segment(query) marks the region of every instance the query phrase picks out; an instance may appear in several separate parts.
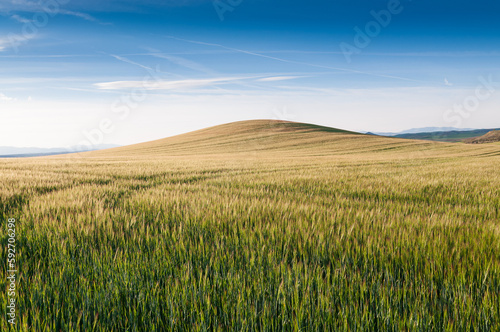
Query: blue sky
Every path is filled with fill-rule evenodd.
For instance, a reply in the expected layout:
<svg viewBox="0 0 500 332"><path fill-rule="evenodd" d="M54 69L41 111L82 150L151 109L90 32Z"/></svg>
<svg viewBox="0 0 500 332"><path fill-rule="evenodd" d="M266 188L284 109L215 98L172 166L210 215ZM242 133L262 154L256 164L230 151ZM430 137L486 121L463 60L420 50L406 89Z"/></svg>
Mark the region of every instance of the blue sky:
<svg viewBox="0 0 500 332"><path fill-rule="evenodd" d="M498 18L500 3L491 1L372 1L342 0L338 1L190 0L171 1L95 0L4 0L0 5L0 145L49 147L101 143L128 144L156 139L230 121L269 118L308 122L359 131L396 131L416 127L438 126L476 128L500 127L500 24Z"/></svg>

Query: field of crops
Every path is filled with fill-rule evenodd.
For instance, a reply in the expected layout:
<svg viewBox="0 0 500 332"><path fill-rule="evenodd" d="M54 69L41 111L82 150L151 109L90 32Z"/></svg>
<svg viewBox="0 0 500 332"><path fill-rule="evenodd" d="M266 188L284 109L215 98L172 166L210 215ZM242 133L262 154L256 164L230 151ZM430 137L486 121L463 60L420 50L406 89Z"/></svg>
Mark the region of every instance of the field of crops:
<svg viewBox="0 0 500 332"><path fill-rule="evenodd" d="M0 212L2 228L0 251L5 262L7 244L6 219L17 219L18 319L15 329L27 331L500 331L500 144L470 145L407 140L361 135L320 127L279 122L256 121L227 125L154 142L110 150L67 156L0 160ZM6 290L6 264L0 264L0 285ZM7 307L7 292L0 292L1 308ZM0 330L8 331L7 317L0 322Z"/></svg>

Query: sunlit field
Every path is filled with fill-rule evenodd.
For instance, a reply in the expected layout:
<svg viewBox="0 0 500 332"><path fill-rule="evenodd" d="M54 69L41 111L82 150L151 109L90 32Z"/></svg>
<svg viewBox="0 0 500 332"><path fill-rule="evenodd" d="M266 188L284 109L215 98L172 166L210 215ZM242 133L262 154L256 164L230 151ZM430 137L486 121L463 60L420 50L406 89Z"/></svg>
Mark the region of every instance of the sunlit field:
<svg viewBox="0 0 500 332"><path fill-rule="evenodd" d="M274 121L253 121L225 125L158 141L104 151L53 157L0 160L0 211L3 221L14 217L17 221L18 315L17 330L30 331L500 331L500 144L471 145L397 139L356 134L323 127ZM7 288L6 264L0 264L2 290ZM0 236L2 257L6 257L7 232ZM1 291L2 308L7 306L7 292ZM7 331L11 325L3 318L0 329Z"/></svg>

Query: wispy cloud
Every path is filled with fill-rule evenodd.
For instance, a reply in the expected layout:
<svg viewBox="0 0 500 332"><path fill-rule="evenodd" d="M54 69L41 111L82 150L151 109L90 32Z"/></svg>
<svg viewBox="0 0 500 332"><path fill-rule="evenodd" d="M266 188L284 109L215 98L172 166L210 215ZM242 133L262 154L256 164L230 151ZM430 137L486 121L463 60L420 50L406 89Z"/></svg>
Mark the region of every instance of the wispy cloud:
<svg viewBox="0 0 500 332"><path fill-rule="evenodd" d="M169 54L162 53L154 49L150 49L151 53L148 55L158 58L167 60L176 65L182 67L198 72L204 73L214 77L221 76L221 74L207 67L200 63L184 58L185 57L176 56ZM240 81L235 83L239 85L252 88L253 86L246 82ZM224 89L218 86L214 86L214 88L220 90ZM171 74L180 77L183 79L185 78L179 75Z"/></svg>
<svg viewBox="0 0 500 332"><path fill-rule="evenodd" d="M364 54L368 55L383 56L406 57L496 57L500 56L500 52L496 51L486 52L488 51L461 51L459 52L404 52L400 53L390 52L389 53L385 52L381 53L373 52L368 52Z"/></svg>
<svg viewBox="0 0 500 332"><path fill-rule="evenodd" d="M258 79L257 81L264 82L282 81L287 80L291 80L305 77L303 76L274 76L272 77L267 77Z"/></svg>
<svg viewBox="0 0 500 332"><path fill-rule="evenodd" d="M199 79L190 79L170 81L162 80L150 82L142 81L119 81L98 83L94 84L97 88L105 90L117 90L138 88L148 90L168 90L187 89L212 86L219 84L223 84L234 83L238 81L257 78L255 77L219 77L221 78Z"/></svg>
<svg viewBox="0 0 500 332"><path fill-rule="evenodd" d="M107 22L103 22L95 17L86 13L82 12L60 9L58 12L59 14L72 16L76 17L81 18L90 22L94 22L103 25L112 25L112 23Z"/></svg>
<svg viewBox="0 0 500 332"><path fill-rule="evenodd" d="M19 22L24 24L32 22L33 21L26 18L16 14L12 15L11 14L11 18Z"/></svg>
<svg viewBox="0 0 500 332"><path fill-rule="evenodd" d="M192 70L209 74L214 74L216 73L212 70L199 63L182 57L166 54L154 52L150 54L150 55L157 58L165 59L179 66L187 68Z"/></svg>
<svg viewBox="0 0 500 332"><path fill-rule="evenodd" d="M41 12L50 13L52 16L57 15L65 15L77 17L88 21L106 25L111 23L100 22L100 20L89 14L83 12L72 10L65 9L58 7L53 7L39 1L17 0L12 0L4 4L0 5L0 10L7 13L18 12L40 13ZM35 21L14 13L11 18L19 22L24 24L29 23Z"/></svg>
<svg viewBox="0 0 500 332"><path fill-rule="evenodd" d="M216 47L237 52L244 54L250 55L286 63L306 66L326 69L357 74L379 77L392 79L422 83L427 83L421 81L410 78L391 75L387 75L370 72L351 69L346 68L326 66L313 63L291 60L267 55L260 53L244 50L226 46L221 44L211 43L200 41L186 39L173 36L164 36L171 39L172 39L194 44L207 46Z"/></svg>
<svg viewBox="0 0 500 332"><path fill-rule="evenodd" d="M146 70L149 72L155 71L154 70L154 69L150 67L146 66L128 59L122 56L112 54L108 54L112 57L122 62L134 65Z"/></svg>
<svg viewBox="0 0 500 332"><path fill-rule="evenodd" d="M48 55L33 54L29 55L1 55L0 57L3 58L30 58L34 59L55 58L71 58L86 57L84 58L91 57L99 57L102 55L96 54L58 54Z"/></svg>
<svg viewBox="0 0 500 332"><path fill-rule="evenodd" d="M95 22L99 22L99 20L92 16L88 14L81 12L72 11L63 9L59 9L59 13L65 15L73 16L81 18L88 21Z"/></svg>
<svg viewBox="0 0 500 332"><path fill-rule="evenodd" d="M10 48L16 48L21 44L25 42L34 38L33 36L9 35L11 36L5 37L0 37L0 52L4 51Z"/></svg>
<svg viewBox="0 0 500 332"><path fill-rule="evenodd" d="M457 51L453 52L363 52L364 55L369 56L377 56L406 57L496 57L500 56L500 52L496 51ZM337 51L326 51L292 50L262 50L260 51L257 50L249 52L263 54L307 54L342 55L345 53ZM211 50L213 51L206 51L203 53L237 53L237 51L226 50L221 51Z"/></svg>

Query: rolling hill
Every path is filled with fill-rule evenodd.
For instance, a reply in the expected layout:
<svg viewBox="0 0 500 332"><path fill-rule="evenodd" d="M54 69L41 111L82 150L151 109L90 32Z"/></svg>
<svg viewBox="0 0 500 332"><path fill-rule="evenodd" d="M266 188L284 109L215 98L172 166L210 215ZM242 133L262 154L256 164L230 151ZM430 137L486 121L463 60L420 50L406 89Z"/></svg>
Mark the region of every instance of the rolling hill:
<svg viewBox="0 0 500 332"><path fill-rule="evenodd" d="M462 153L473 150L451 144L369 135L328 127L310 124L276 120L248 120L220 125L188 133L149 142L105 150L97 151L82 155L97 157L143 156L150 155L157 157L203 155L207 156L220 155L233 156L238 155L242 156L259 154L260 157L287 156L317 156L363 154L384 154L401 152L400 156L423 152L427 155L435 153L439 155L454 153Z"/></svg>
<svg viewBox="0 0 500 332"><path fill-rule="evenodd" d="M333 128L309 124L275 120L250 120L224 124L154 141L124 147L101 152L105 154L136 154L181 155L202 154L241 153L259 151L283 151L293 149L304 149L318 147L332 141L345 140L365 140L370 139L365 135Z"/></svg>
<svg viewBox="0 0 500 332"><path fill-rule="evenodd" d="M500 142L500 130L493 130L480 137L471 138L463 141L466 143L473 144L480 144L489 143Z"/></svg>

